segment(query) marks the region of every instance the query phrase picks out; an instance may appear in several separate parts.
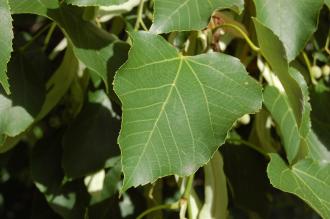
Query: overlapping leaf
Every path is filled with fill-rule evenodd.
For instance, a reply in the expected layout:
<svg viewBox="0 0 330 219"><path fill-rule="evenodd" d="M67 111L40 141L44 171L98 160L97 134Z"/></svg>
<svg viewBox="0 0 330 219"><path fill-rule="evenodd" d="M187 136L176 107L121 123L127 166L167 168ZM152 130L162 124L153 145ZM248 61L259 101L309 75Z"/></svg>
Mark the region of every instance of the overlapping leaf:
<svg viewBox="0 0 330 219"><path fill-rule="evenodd" d="M315 132L323 143L328 146L329 150L330 148L330 138L329 134L330 126L330 117L329 113L330 103L330 91L324 88L320 82L311 93L311 103L313 110L311 114L311 117L313 128Z"/></svg>
<svg viewBox="0 0 330 219"><path fill-rule="evenodd" d="M254 18L254 22L261 51L261 52L276 74L280 80L285 90L296 119L299 125L303 117L302 113L303 109L303 94L301 89L299 85L295 79L289 74L289 70L288 61L286 57L285 52L283 45L277 36L268 28L264 25L258 20Z"/></svg>
<svg viewBox="0 0 330 219"><path fill-rule="evenodd" d="M286 95L280 92L277 88L273 87L267 87L264 92L264 101L265 105L270 112L277 124L279 129L282 136L284 146L286 150L288 160L291 164L296 157L299 150L300 142L299 128L293 112L290 106Z"/></svg>
<svg viewBox="0 0 330 219"><path fill-rule="evenodd" d="M316 31L319 12L323 4L323 0L289 0L291 1L283 0L254 0L256 8L257 16L258 20L273 31L279 38L283 42L288 60L290 62L298 55L305 45L312 34L312 33Z"/></svg>
<svg viewBox="0 0 330 219"><path fill-rule="evenodd" d="M40 111L45 98L44 75L45 73L49 72L49 63L39 49L25 51L24 53L19 52L14 53L12 58L8 65L8 74L10 78L11 90L11 94L9 97L4 95L4 94L0 88L0 153L10 149L13 145L12 138L17 136L25 131L34 121L34 120Z"/></svg>
<svg viewBox="0 0 330 219"><path fill-rule="evenodd" d="M273 186L282 190L286 192L292 193L296 195L302 199L307 203L315 210L325 219L330 219L330 179L329 175L330 171L330 163L326 162L322 162L314 161L310 159L305 159L300 161L294 165L290 169L284 162L279 155L275 154L271 154L271 161L268 167L267 172L271 182Z"/></svg>
<svg viewBox="0 0 330 219"><path fill-rule="evenodd" d="M301 114L302 116L301 123L299 124L295 116L286 94L281 92L275 87L266 87L264 94L264 103L266 107L269 111L276 122L282 138L287 155L288 160L291 164L297 156L299 151L303 151L303 148L300 148L301 144L301 139L305 139L310 131L310 112L311 108L309 102L308 89L307 85L302 77L299 72L292 68L290 68L290 74L300 86L301 90L303 94L303 106ZM305 156L302 153L301 156Z"/></svg>
<svg viewBox="0 0 330 219"><path fill-rule="evenodd" d="M238 12L242 11L244 4L244 0L207 0L203 2L199 0L155 0L154 13L154 22L151 27L150 31L156 33L163 33L175 31L194 30L199 30L207 26L210 17L213 11L217 9L230 8L234 8Z"/></svg>
<svg viewBox="0 0 330 219"><path fill-rule="evenodd" d="M224 163L222 156L218 150L208 164L204 166L205 182L204 188L205 194L205 200L198 217L199 219L212 218L228 218L227 206L228 208L228 197L226 180L226 176L223 169ZM218 203L222 203L219 207Z"/></svg>
<svg viewBox="0 0 330 219"><path fill-rule="evenodd" d="M191 174L208 161L215 151L224 141L228 131L236 120L246 113L252 113L258 110L261 104L261 89L257 82L248 76L242 64L235 58L222 54L213 53L190 57L185 57L177 53L176 49L166 42L162 37L145 32L132 33L133 46L130 52L128 62L117 72L114 83L115 91L121 100L123 113L121 134L119 138L122 154L122 163L125 176L123 190L153 181L160 177L173 174L177 174L182 176Z"/></svg>
<svg viewBox="0 0 330 219"><path fill-rule="evenodd" d="M97 73L102 79L108 90L108 80L109 82L108 74L112 71L111 66L116 64L112 63L112 59L116 59L116 55L114 51L117 46L127 51L127 46L122 42L121 42L114 36L99 28L91 22L83 20L84 9L73 6L62 5L55 9L50 9L48 8L40 2L35 0L10 0L10 3L13 13L33 13L48 17L56 22L64 31L73 45L74 52L78 59L86 65L90 69Z"/></svg>
<svg viewBox="0 0 330 219"><path fill-rule="evenodd" d="M8 78L6 74L7 70L7 63L9 62L11 53L12 51L12 41L13 37L12 24L12 20L9 7L8 2L7 0L4 0L0 1L0 55L0 83L8 95L10 92L9 87Z"/></svg>
<svg viewBox="0 0 330 219"><path fill-rule="evenodd" d="M105 161L110 158L114 154L116 142L116 137L119 131L119 120L114 118L113 119L111 102L103 91L97 91L94 93L89 93L89 102L84 107L73 124L68 128L63 138L63 162L62 162L66 175L74 178L83 176L87 174L90 174L104 167Z"/></svg>
<svg viewBox="0 0 330 219"><path fill-rule="evenodd" d="M62 62L62 63L56 71L52 76L47 83L46 87L48 91L46 95L46 99L39 114L37 119L41 119L51 111L58 103L64 95L68 90L74 78L77 74L79 70L79 65L78 61L74 55L71 46L67 50Z"/></svg>
<svg viewBox="0 0 330 219"><path fill-rule="evenodd" d="M11 137L15 137L16 136L27 129L32 123L33 121L33 117L23 108L19 106L13 106L12 101L4 96L0 94L0 146L2 146L5 142L7 136ZM0 151L2 152L8 149L9 148L4 148L0 147ZM16 121L17 122L12 122L12 121Z"/></svg>

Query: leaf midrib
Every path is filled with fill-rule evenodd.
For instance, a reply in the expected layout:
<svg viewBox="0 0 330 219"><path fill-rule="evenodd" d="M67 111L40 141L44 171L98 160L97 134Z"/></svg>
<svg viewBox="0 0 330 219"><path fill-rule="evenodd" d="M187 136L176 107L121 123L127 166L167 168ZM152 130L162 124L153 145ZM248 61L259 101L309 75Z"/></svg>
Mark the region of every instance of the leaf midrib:
<svg viewBox="0 0 330 219"><path fill-rule="evenodd" d="M171 96L173 91L176 87L176 83L181 71L183 61L184 57L183 56L179 58L180 60L179 64L175 77L173 81L170 89L167 96L166 97L158 115L151 130L150 130L146 143L145 143L140 156L139 157L137 163L134 168L133 172L135 172L138 167L141 160L144 155L152 137L157 126L158 122L165 110L165 108ZM127 183L129 183L131 180L133 176L133 174L131 174L129 178L126 182Z"/></svg>

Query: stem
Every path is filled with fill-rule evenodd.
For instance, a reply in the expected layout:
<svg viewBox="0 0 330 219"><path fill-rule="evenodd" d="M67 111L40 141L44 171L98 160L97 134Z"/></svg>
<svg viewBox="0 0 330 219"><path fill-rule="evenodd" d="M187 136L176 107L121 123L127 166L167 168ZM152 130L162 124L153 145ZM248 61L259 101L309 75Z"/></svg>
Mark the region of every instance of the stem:
<svg viewBox="0 0 330 219"><path fill-rule="evenodd" d="M260 48L255 45L244 31L238 26L233 24L227 23L223 24L222 24L218 27L229 27L233 29L234 29L239 32L246 41L252 50L256 52L260 52Z"/></svg>
<svg viewBox="0 0 330 219"><path fill-rule="evenodd" d="M182 194L181 202L186 204L184 205L181 204L180 217L186 215L186 212L188 208L188 215L190 219L191 213L189 213L189 210L191 210L191 208L189 200L192 187L193 186L194 174L193 174L188 177L185 190L183 196Z"/></svg>
<svg viewBox="0 0 330 219"><path fill-rule="evenodd" d="M144 0L140 0L140 5L139 3L137 17L135 25L134 30L137 31L139 30L140 24L142 25L143 29L147 31L148 30L146 26L143 21L142 16L143 14Z"/></svg>
<svg viewBox="0 0 330 219"><path fill-rule="evenodd" d="M20 48L21 51L25 51L30 45L32 45L33 42L42 34L53 24L51 23L50 23L46 25L33 36L27 43Z"/></svg>
<svg viewBox="0 0 330 219"><path fill-rule="evenodd" d="M227 139L231 142L234 143L238 143L243 144L258 152L264 156L264 157L269 158L268 153L266 151L259 147L247 141L240 139Z"/></svg>
<svg viewBox="0 0 330 219"><path fill-rule="evenodd" d="M324 48L326 52L330 55L329 45L330 41L330 35L328 35L325 46Z"/></svg>
<svg viewBox="0 0 330 219"><path fill-rule="evenodd" d="M188 179L186 186L186 188L182 197L183 198L187 200L189 199L190 194L193 182L194 176L194 174L193 174L189 176Z"/></svg>
<svg viewBox="0 0 330 219"><path fill-rule="evenodd" d="M54 22L52 22L48 32L45 38L44 42L44 46L43 50L45 50L49 42L54 31L56 27L56 23Z"/></svg>
<svg viewBox="0 0 330 219"><path fill-rule="evenodd" d="M148 214L149 214L155 211L166 209L170 209L172 210L177 209L179 208L179 204L180 203L176 202L175 203L159 205L146 210L140 214L137 218L137 219L141 219Z"/></svg>
<svg viewBox="0 0 330 219"><path fill-rule="evenodd" d="M317 83L312 74L311 69L311 65L310 60L309 60L307 55L306 52L303 51L302 53L303 57L308 69L308 71L310 75L311 80L314 85L318 84Z"/></svg>

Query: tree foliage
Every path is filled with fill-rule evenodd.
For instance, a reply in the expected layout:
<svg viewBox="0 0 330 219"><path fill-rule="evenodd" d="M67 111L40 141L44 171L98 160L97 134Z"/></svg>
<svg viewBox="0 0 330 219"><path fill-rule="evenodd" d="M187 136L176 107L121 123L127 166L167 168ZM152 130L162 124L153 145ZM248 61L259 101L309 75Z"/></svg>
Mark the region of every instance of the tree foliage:
<svg viewBox="0 0 330 219"><path fill-rule="evenodd" d="M0 172L0 212L1 218L17 218L28 214L33 218L182 218L196 219L219 218L330 218L330 146L327 104L330 100L329 33L329 2L320 0L256 0L252 1L234 0L54 0L0 0ZM16 208L9 197L17 192L17 188L24 190L29 198L17 202L20 207ZM284 208L292 209L290 215Z"/></svg>

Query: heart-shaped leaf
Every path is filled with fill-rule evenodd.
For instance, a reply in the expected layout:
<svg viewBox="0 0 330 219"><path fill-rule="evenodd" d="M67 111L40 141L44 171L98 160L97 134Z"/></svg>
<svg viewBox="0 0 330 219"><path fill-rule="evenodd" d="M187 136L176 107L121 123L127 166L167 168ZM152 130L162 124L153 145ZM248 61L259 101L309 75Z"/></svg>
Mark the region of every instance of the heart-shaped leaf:
<svg viewBox="0 0 330 219"><path fill-rule="evenodd" d="M122 103L123 116L122 121L122 128L119 140L122 153L122 164L125 177L123 191L132 186L136 186L154 181L160 177L173 174L184 176L191 174L208 161L217 149L224 141L234 122L244 114L256 112L261 106L261 87L255 80L249 77L243 65L235 58L222 54L212 53L189 57L182 56L160 36L145 32L132 33L133 46L130 51L128 61L115 75L114 88Z"/></svg>

